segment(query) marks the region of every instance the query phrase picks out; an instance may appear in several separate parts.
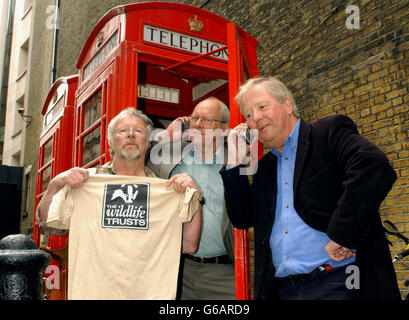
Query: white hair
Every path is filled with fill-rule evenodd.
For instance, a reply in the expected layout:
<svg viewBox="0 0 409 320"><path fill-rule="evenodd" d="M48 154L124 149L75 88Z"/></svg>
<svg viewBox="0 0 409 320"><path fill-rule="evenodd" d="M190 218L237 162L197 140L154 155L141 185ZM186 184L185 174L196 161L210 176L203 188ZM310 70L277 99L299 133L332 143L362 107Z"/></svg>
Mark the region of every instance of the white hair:
<svg viewBox="0 0 409 320"><path fill-rule="evenodd" d="M114 135L116 127L117 122L122 119L132 116L135 116L141 119L145 123L146 129L146 137L148 144L150 141L150 136L153 129L153 123L146 114L141 111L133 107L128 107L116 115L110 122L108 126L108 140L109 150L111 158L114 156L115 152L113 148L114 140Z"/></svg>
<svg viewBox="0 0 409 320"><path fill-rule="evenodd" d="M241 113L245 116L243 108L244 106L244 97L250 89L257 85L264 85L268 89L270 93L278 102L283 103L287 97L291 100L293 109L293 114L298 118L300 117L299 113L297 109L295 101L291 92L282 82L275 77L257 77L247 80L239 89L239 91L235 98L235 99L239 106Z"/></svg>

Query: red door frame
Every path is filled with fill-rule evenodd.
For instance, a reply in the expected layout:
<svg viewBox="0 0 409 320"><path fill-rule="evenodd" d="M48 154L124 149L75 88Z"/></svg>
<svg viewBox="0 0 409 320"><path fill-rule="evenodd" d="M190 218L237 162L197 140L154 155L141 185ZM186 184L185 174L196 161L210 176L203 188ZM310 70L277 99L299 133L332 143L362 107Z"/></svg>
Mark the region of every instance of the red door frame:
<svg viewBox="0 0 409 320"><path fill-rule="evenodd" d="M234 98L238 93L240 85L244 83L247 78L254 77L259 75L257 68L257 54L255 48L247 48L251 50L249 56L246 55L241 44L235 23L228 23L227 28L227 41L229 56L228 64L229 84L230 126L232 128L245 121ZM250 297L249 281L250 277L249 264L250 266L249 255L248 230L242 230L234 229L235 255L236 298L239 300L248 300ZM256 68L250 69L248 59L252 59L251 64ZM260 157L262 153L262 148L258 148L261 152Z"/></svg>

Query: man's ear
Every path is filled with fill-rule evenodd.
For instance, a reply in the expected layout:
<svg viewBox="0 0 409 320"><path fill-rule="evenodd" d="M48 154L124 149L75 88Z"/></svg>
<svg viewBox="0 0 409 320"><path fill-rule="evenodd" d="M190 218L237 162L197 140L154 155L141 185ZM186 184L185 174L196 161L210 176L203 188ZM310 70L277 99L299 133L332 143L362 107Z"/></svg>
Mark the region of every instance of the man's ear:
<svg viewBox="0 0 409 320"><path fill-rule="evenodd" d="M283 103L283 104L288 112L289 114L293 113L293 105L291 99L288 97L286 97Z"/></svg>

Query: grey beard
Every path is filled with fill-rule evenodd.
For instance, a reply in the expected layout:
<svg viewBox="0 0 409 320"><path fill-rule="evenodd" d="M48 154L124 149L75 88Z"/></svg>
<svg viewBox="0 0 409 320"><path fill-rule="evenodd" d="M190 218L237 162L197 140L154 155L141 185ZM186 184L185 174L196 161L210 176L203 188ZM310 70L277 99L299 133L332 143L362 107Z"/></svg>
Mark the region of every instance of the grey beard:
<svg viewBox="0 0 409 320"><path fill-rule="evenodd" d="M136 150L133 154L128 154L123 148L120 153L120 156L125 159L129 161L131 161L139 159L141 157L141 153L140 150Z"/></svg>

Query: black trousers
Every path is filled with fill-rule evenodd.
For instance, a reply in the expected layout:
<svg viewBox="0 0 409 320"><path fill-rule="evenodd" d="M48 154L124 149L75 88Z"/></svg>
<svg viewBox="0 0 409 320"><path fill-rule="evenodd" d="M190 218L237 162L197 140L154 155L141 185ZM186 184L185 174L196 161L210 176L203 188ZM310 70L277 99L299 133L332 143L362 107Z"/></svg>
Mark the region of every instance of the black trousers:
<svg viewBox="0 0 409 320"><path fill-rule="evenodd" d="M348 289L346 285L348 275L346 272L346 266L344 267L336 268L325 272L314 277L300 280L294 282L287 278L279 281L280 285L278 293L281 300L354 300L357 289Z"/></svg>

